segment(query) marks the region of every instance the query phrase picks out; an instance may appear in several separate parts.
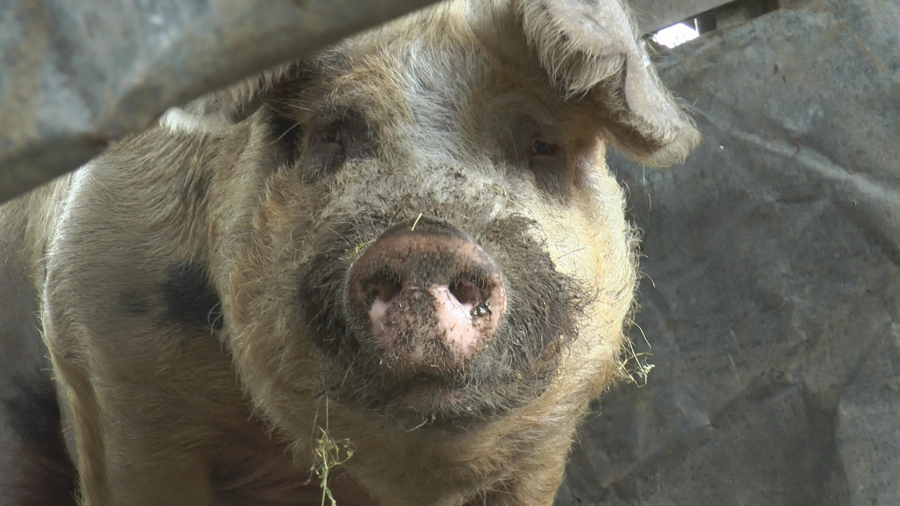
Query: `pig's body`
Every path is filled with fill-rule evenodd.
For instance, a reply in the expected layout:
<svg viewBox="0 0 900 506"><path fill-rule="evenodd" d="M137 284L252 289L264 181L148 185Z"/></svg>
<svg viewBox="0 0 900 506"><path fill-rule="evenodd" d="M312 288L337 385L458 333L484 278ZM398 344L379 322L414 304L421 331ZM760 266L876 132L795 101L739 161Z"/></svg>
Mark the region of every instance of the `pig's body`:
<svg viewBox="0 0 900 506"><path fill-rule="evenodd" d="M340 505L549 505L561 480L574 429L588 405L614 379L635 279L631 233L624 219L622 193L604 162L606 142L613 141L639 158L662 164L684 155L695 141L694 131L645 68L626 17L617 3L474 2L443 5L349 40L314 59L288 66L165 115L160 126L123 141L80 171L0 209L2 359L0 437L0 505L70 504L75 481L84 505L320 504L322 473Z"/></svg>

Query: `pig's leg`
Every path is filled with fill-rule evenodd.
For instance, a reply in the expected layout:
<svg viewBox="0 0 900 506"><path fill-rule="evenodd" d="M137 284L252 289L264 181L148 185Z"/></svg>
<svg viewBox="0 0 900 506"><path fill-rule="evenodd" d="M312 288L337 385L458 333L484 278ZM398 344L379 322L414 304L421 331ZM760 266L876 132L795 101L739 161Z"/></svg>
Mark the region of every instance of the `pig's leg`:
<svg viewBox="0 0 900 506"><path fill-rule="evenodd" d="M516 470L500 482L492 485L489 491L465 503L465 506L551 506L563 479L569 451L575 428L575 423L567 423L565 427L558 427L558 430L550 430L534 436L537 443L527 455L521 456Z"/></svg>
<svg viewBox="0 0 900 506"><path fill-rule="evenodd" d="M485 504L492 506L551 506L557 491L561 484L563 478L568 450L568 446L554 455L543 454L544 458L543 462L531 469L526 469L519 473L514 482L509 485L508 492L498 496Z"/></svg>
<svg viewBox="0 0 900 506"><path fill-rule="evenodd" d="M125 399L149 399L155 393L140 385L111 385L91 375L79 360L60 361L54 353L54 367L61 382L66 385L66 403L71 416L71 429L74 434L77 456L82 506L147 506L180 505L207 506L212 504L212 493L207 462L199 445L190 443L202 439L185 427L153 421L159 413L125 413L119 407L123 405L134 406ZM179 413L172 411L167 415L177 419ZM147 404L159 406L159 398Z"/></svg>
<svg viewBox="0 0 900 506"><path fill-rule="evenodd" d="M167 435L159 433L150 433L118 435L114 432L134 432L130 427L112 427L113 423L106 419L104 425L113 429L102 435L83 430L76 430L79 442L79 453L89 458L81 458L81 490L83 497L82 506L141 506L186 505L207 506L212 504L212 494L208 470L200 456L184 450L180 443L166 440Z"/></svg>

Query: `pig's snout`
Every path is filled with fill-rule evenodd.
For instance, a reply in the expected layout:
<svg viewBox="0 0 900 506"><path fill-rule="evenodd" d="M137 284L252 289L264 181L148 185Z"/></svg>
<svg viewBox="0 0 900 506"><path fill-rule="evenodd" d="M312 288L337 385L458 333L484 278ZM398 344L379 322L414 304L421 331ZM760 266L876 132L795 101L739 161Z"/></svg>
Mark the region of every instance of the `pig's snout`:
<svg viewBox="0 0 900 506"><path fill-rule="evenodd" d="M357 326L361 341L369 340L380 362L399 374L432 373L440 374L457 370L481 351L503 320L507 304L505 283L500 269L484 250L458 230L439 222L421 220L417 223L393 227L382 234L352 265L348 273L345 297L346 309Z"/></svg>

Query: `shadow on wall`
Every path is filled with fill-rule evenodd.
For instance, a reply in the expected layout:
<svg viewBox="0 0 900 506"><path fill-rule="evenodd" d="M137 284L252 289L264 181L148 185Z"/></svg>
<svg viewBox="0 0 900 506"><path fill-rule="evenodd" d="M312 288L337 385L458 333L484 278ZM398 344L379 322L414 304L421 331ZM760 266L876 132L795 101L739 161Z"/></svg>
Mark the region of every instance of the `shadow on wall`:
<svg viewBox="0 0 900 506"><path fill-rule="evenodd" d="M900 3L877 0L809 0L712 34L656 56L662 79L691 106L705 140L682 168L647 170L613 154L610 164L630 190L631 217L644 233L638 324L652 346L650 350L635 327L633 338L638 352L651 352L654 367L646 387L623 386L607 395L584 425L557 505L736 506L886 506L900 503L900 293L900 150L895 137L900 125Z"/></svg>

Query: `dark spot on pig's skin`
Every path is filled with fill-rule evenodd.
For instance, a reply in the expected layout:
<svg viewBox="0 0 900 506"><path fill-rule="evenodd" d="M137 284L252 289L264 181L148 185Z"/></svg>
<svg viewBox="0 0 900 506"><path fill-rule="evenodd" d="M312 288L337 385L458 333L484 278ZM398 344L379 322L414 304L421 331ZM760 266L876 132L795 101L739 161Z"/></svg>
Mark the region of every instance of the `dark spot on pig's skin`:
<svg viewBox="0 0 900 506"><path fill-rule="evenodd" d="M204 171L180 171L178 177L179 181L180 193L179 197L182 207L190 213L194 214L203 209L206 203L209 184L209 174Z"/></svg>
<svg viewBox="0 0 900 506"><path fill-rule="evenodd" d="M220 330L223 326L220 304L220 300L209 279L205 269L197 263L185 262L168 267L165 273L165 280L162 286L162 292L167 314L171 319L183 324L216 330Z"/></svg>
<svg viewBox="0 0 900 506"><path fill-rule="evenodd" d="M124 315L129 316L138 316L146 314L150 311L148 305L136 292L130 291L122 291L117 298L117 305Z"/></svg>
<svg viewBox="0 0 900 506"><path fill-rule="evenodd" d="M2 405L19 443L3 449L17 463L13 472L0 477L0 497L17 506L75 506L75 470L65 449L61 431L61 417L52 380L44 374L36 373L30 377L12 377L13 395L3 400Z"/></svg>

